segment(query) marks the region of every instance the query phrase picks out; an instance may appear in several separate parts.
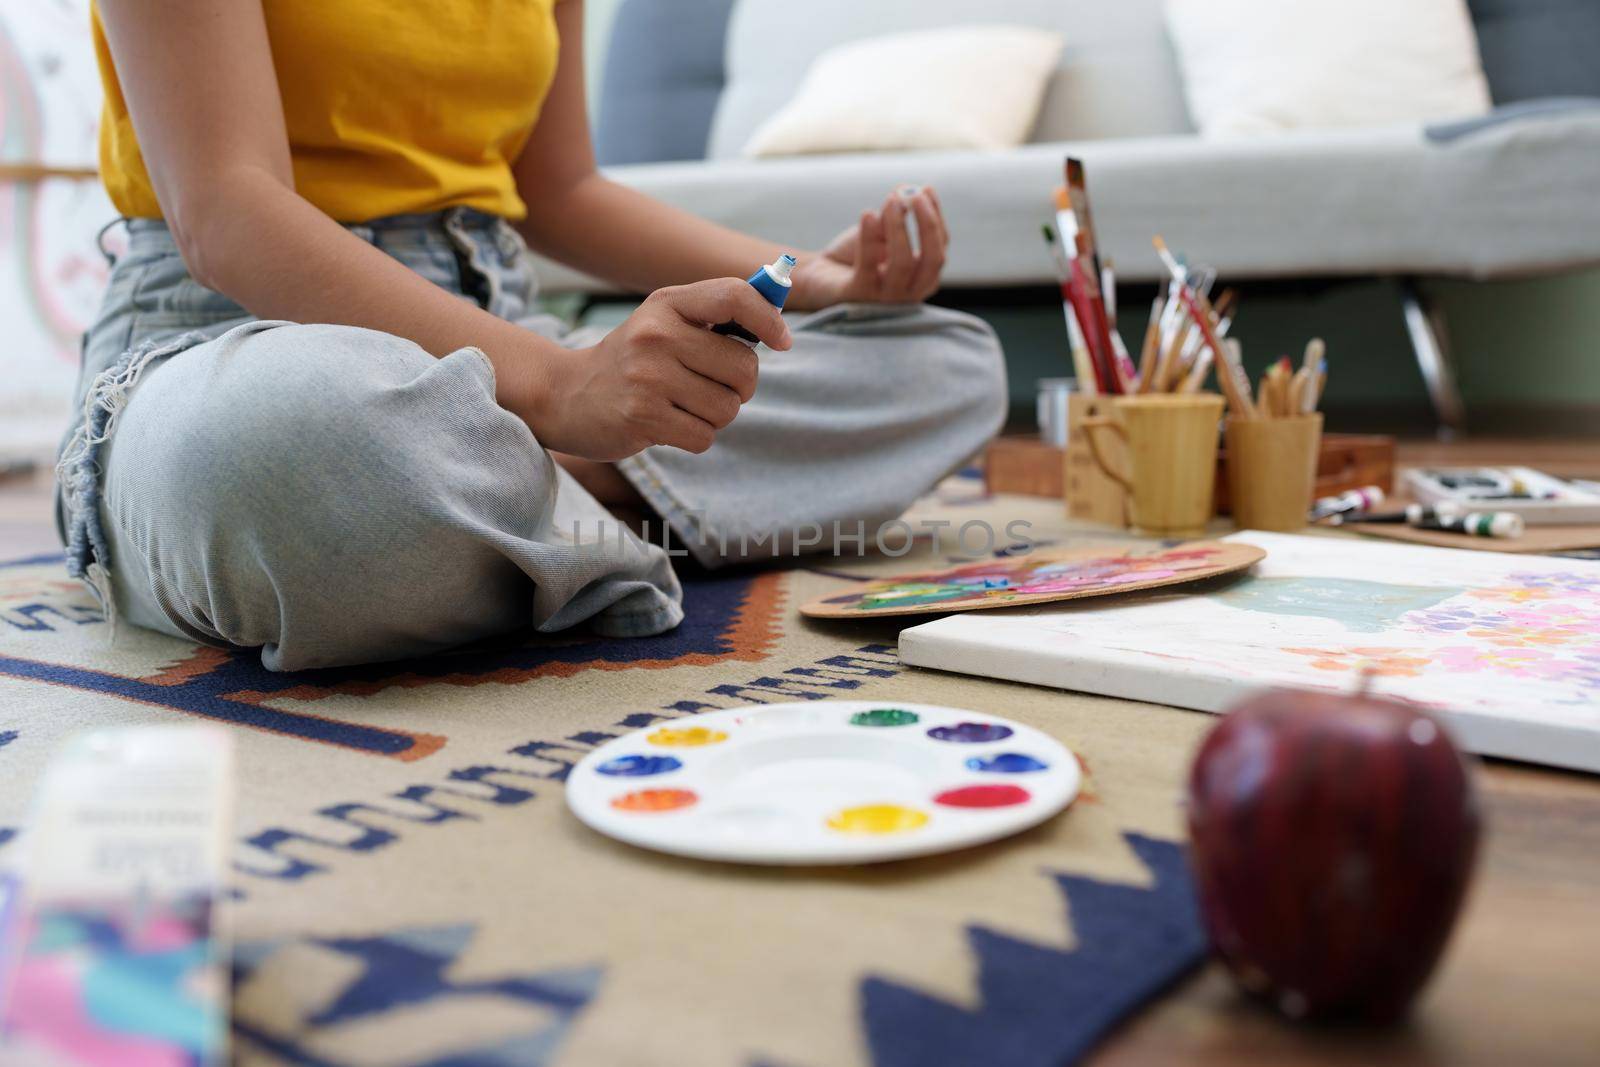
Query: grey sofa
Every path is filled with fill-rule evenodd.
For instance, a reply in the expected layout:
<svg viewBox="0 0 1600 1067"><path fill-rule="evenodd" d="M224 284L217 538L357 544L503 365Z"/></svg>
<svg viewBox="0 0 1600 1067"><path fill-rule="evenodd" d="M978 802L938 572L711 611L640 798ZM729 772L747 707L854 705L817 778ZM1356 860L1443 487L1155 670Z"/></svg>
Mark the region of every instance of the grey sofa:
<svg viewBox="0 0 1600 1067"><path fill-rule="evenodd" d="M978 9L963 0L624 0L614 19L597 114L596 149L611 176L680 206L739 228L804 245L821 245L858 209L901 180L936 184L953 232L947 286L970 289L1048 284L1054 280L1037 231L1067 153L1087 161L1101 239L1126 281L1155 280L1160 270L1148 242L1159 231L1176 247L1193 249L1230 280L1375 275L1398 277L1413 346L1442 424L1459 425L1462 414L1441 332L1414 279L1427 276L1489 278L1566 270L1600 262L1600 0L1470 0L1497 109L1486 119L1452 125L1301 132L1268 138L1219 141L1198 137L1187 114L1159 0L1000 0ZM1068 42L1029 144L1001 153L862 154L748 161L738 152L755 125L784 102L815 55L842 41L918 27L968 24L980 20L1058 28ZM552 292L604 293L597 282L546 263L543 276Z"/></svg>

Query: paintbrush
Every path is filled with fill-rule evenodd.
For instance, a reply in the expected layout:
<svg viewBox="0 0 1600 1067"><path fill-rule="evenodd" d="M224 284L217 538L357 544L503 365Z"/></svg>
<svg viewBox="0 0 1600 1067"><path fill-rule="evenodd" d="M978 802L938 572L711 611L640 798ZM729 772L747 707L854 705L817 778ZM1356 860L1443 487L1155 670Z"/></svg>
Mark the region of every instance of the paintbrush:
<svg viewBox="0 0 1600 1067"><path fill-rule="evenodd" d="M1213 354L1208 350L1204 350L1196 357L1194 364L1180 385L1179 391L1183 393L1193 393L1198 391L1203 383L1207 373L1213 364Z"/></svg>
<svg viewBox="0 0 1600 1067"><path fill-rule="evenodd" d="M1139 392L1146 393L1153 391L1157 355L1160 346L1161 330L1161 323L1165 310L1165 293L1159 289L1152 303L1150 316L1144 338L1138 371L1139 379Z"/></svg>
<svg viewBox="0 0 1600 1067"><path fill-rule="evenodd" d="M1117 321L1117 310L1118 310L1114 261L1108 256L1101 271L1101 289L1105 300L1108 320L1114 328Z"/></svg>
<svg viewBox="0 0 1600 1067"><path fill-rule="evenodd" d="M1242 364L1242 347L1237 340L1230 339L1224 343L1222 360L1216 365L1218 381L1227 397L1230 408L1240 419L1253 419L1260 416L1250 397L1249 381Z"/></svg>
<svg viewBox="0 0 1600 1067"><path fill-rule="evenodd" d="M1269 415L1276 417L1284 417L1291 414L1289 399L1290 370L1291 364L1286 356L1273 364L1264 375L1261 383L1267 393Z"/></svg>
<svg viewBox="0 0 1600 1067"><path fill-rule="evenodd" d="M1067 157L1064 167L1069 200L1079 226L1079 244L1080 254L1086 255L1093 265L1094 275L1098 280L1101 276L1101 263L1086 184L1086 175L1084 166L1080 159Z"/></svg>
<svg viewBox="0 0 1600 1067"><path fill-rule="evenodd" d="M1302 369L1310 376L1315 374L1322 363L1325 356L1326 348L1325 342L1320 338L1313 338L1308 342L1304 352L1302 363Z"/></svg>
<svg viewBox="0 0 1600 1067"><path fill-rule="evenodd" d="M1163 392L1169 391L1169 383L1174 375L1185 340L1189 332L1188 325L1190 318L1188 308L1180 308L1180 314L1169 339L1159 358L1155 372L1156 378L1153 387L1154 391Z"/></svg>
<svg viewBox="0 0 1600 1067"><path fill-rule="evenodd" d="M1305 414L1306 391L1311 388L1311 376L1307 369L1303 367L1293 373L1288 390L1288 412L1292 415Z"/></svg>
<svg viewBox="0 0 1600 1067"><path fill-rule="evenodd" d="M1086 342L1072 306L1070 284L1071 269L1063 253L1061 244L1057 241L1056 234L1049 224L1042 224L1043 236L1057 269L1070 353L1079 390L1086 396L1099 396L1101 391L1098 384L1098 375L1091 362Z"/></svg>
<svg viewBox="0 0 1600 1067"><path fill-rule="evenodd" d="M1227 361L1222 343L1216 336L1211 323L1212 308L1204 296L1192 292L1185 278L1185 273L1176 261L1162 238L1158 235L1152 240L1155 248L1174 279L1180 282L1178 292L1199 327L1219 366ZM1241 413L1254 409L1249 407L1248 388L1242 394L1236 389L1228 393L1229 400Z"/></svg>
<svg viewBox="0 0 1600 1067"><path fill-rule="evenodd" d="M1217 328L1219 332L1225 330L1225 324L1230 324L1235 315L1239 299L1237 291L1232 288L1225 288L1214 305L1214 312L1217 318Z"/></svg>
<svg viewBox="0 0 1600 1067"><path fill-rule="evenodd" d="M1094 376L1102 393L1116 392L1117 379L1109 339L1101 329L1100 319L1104 308L1096 310L1095 301L1099 299L1097 271L1093 284L1083 277L1084 242L1080 222L1065 186L1059 186L1053 191L1062 258L1066 261L1066 279L1064 289L1078 318L1080 330L1086 341L1090 362L1095 372Z"/></svg>
<svg viewBox="0 0 1600 1067"><path fill-rule="evenodd" d="M1042 235L1056 269L1059 282L1065 282L1068 275L1068 268L1066 259L1063 254L1055 231L1049 223L1043 223L1041 227Z"/></svg>

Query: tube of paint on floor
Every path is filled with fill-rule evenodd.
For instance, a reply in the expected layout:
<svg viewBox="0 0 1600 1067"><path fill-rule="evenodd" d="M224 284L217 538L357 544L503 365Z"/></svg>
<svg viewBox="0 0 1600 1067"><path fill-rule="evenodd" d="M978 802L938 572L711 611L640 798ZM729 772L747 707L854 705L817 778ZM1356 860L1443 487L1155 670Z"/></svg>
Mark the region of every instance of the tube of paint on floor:
<svg viewBox="0 0 1600 1067"><path fill-rule="evenodd" d="M785 253L772 263L757 270L747 281L769 302L781 311L792 286L791 273L797 263L795 256ZM735 321L731 320L711 327L713 332L736 339L753 348L759 343L759 339Z"/></svg>
<svg viewBox="0 0 1600 1067"><path fill-rule="evenodd" d="M1482 537L1505 538L1517 538L1525 532L1525 521L1519 514L1504 512L1471 512L1466 514L1440 515L1410 523L1416 529L1447 531Z"/></svg>
<svg viewBox="0 0 1600 1067"><path fill-rule="evenodd" d="M1453 519L1460 515L1460 507L1450 502L1446 502L1436 506L1413 503L1395 511L1383 512L1353 511L1336 514L1330 517L1333 525L1348 523L1408 524L1414 525L1425 522Z"/></svg>
<svg viewBox="0 0 1600 1067"><path fill-rule="evenodd" d="M1385 498L1385 493L1379 486L1372 485L1348 491L1338 495L1320 498L1314 503L1311 514L1311 521L1317 521L1341 514L1360 511L1367 511L1382 503Z"/></svg>
<svg viewBox="0 0 1600 1067"><path fill-rule="evenodd" d="M19 880L0 887L0 908L6 912L0 950L8 973L0 1013L3 1063L99 1064L166 1063L219 1067L227 1063L229 944L219 911L233 829L233 738L218 727L166 725L105 729L69 741L41 777L23 850Z"/></svg>

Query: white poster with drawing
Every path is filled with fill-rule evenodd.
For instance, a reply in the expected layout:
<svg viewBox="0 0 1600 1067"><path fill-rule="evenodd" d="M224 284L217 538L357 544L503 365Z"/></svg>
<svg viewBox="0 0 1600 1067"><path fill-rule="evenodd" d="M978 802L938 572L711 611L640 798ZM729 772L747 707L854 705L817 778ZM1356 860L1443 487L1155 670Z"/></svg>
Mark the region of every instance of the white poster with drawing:
<svg viewBox="0 0 1600 1067"><path fill-rule="evenodd" d="M955 615L903 631L899 654L908 664L1217 712L1252 691L1281 686L1350 692L1367 671L1376 691L1421 702L1442 714L1463 746L1470 751L1600 772L1600 562L1395 545L1341 538L1245 532L1229 538L1265 548L1268 556L1243 577L1105 600Z"/></svg>

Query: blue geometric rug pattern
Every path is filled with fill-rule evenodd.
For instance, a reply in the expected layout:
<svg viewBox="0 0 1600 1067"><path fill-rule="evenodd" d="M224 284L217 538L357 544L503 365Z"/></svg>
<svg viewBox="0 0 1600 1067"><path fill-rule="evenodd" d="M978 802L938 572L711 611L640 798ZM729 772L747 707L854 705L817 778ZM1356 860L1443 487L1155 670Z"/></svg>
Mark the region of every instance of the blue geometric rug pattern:
<svg viewBox="0 0 1600 1067"><path fill-rule="evenodd" d="M1155 883L1149 888L1111 884L1076 876L1055 876L1070 912L1076 946L1068 951L1031 944L976 926L967 931L978 966L979 1008L969 1010L883 979L867 978L862 985L863 1020L876 1067L926 1067L930 1064L992 1064L1010 1067L1055 1067L1076 1062L1122 1019L1204 959L1207 943L1195 907L1192 884L1183 849L1174 843L1128 833L1124 838L1150 870Z"/></svg>

